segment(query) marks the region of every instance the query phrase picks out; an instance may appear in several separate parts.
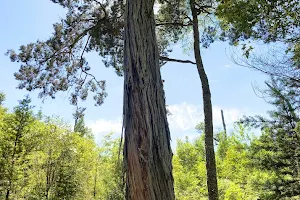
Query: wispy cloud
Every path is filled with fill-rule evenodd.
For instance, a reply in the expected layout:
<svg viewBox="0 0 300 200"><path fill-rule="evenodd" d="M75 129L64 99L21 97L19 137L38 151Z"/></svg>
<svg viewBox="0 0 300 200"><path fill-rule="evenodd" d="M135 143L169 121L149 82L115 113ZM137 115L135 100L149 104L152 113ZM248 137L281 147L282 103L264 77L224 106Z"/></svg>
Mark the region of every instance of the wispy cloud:
<svg viewBox="0 0 300 200"><path fill-rule="evenodd" d="M179 130L183 131L194 130L196 125L200 122L204 122L204 117L202 105L199 105L184 103L180 104L177 104L168 106L168 108L171 114L168 118L169 123L171 130ZM228 126L232 126L235 121L236 121L245 114L247 110L245 109L230 108L226 108L224 109L223 109L225 121ZM215 127L222 126L221 107L217 106L213 106L213 119Z"/></svg>
<svg viewBox="0 0 300 200"><path fill-rule="evenodd" d="M172 149L176 149L176 143L177 139L183 139L186 137L193 139L199 136L199 133L195 130L195 126L200 122L204 121L203 109L202 105L196 104L191 104L185 102L178 104L168 105L168 110L172 113L168 117L169 126L171 134L172 141L171 142ZM95 136L97 143L101 141L104 135L106 135L111 132L115 133L113 137L119 137L121 133L122 127L122 122L121 118L117 118L114 120L109 120L103 118L93 121L87 121L87 126L91 128ZM225 123L226 121L227 130L229 131L233 130L233 126L236 121L244 115L251 115L256 114L245 108L222 108L224 113ZM213 106L213 115L214 129L218 130L222 130L221 106Z"/></svg>
<svg viewBox="0 0 300 200"><path fill-rule="evenodd" d="M121 118L120 118L113 120L108 120L101 118L94 121L87 121L87 126L92 129L93 134L97 137L101 137L111 132L118 133L122 132L121 131L122 126L122 122Z"/></svg>
<svg viewBox="0 0 300 200"><path fill-rule="evenodd" d="M232 68L233 66L229 64L224 65L225 68Z"/></svg>
<svg viewBox="0 0 300 200"><path fill-rule="evenodd" d="M168 120L171 132L184 132L191 131L195 130L195 126L200 122L204 122L204 117L202 105L191 104L183 102L184 103L169 105L168 108L169 112L172 114L168 116ZM91 128L96 137L100 137L107 134L111 132L120 133L122 126L122 121L120 117L114 120L109 120L101 118L94 121L87 121L87 127ZM224 115L225 120L228 127L232 126L235 121L236 121L245 114L247 110L246 109L228 108L223 109ZM222 126L222 120L220 112L222 107L217 106L213 106L213 114L214 126L217 128Z"/></svg>
<svg viewBox="0 0 300 200"><path fill-rule="evenodd" d="M194 129L197 124L198 123L203 119L200 105L188 104L184 102L185 103L180 104L170 105L168 106L168 110L172 114L168 116L168 120L169 124L171 130L175 130L175 129L183 131Z"/></svg>

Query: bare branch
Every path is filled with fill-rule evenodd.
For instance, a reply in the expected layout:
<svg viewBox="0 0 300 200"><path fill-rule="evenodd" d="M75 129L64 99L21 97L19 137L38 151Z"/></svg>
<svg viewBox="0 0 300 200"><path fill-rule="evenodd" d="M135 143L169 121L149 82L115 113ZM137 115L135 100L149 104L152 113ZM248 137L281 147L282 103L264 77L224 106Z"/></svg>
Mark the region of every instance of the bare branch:
<svg viewBox="0 0 300 200"><path fill-rule="evenodd" d="M162 23L157 23L156 26L182 26L180 27L188 26L192 26L192 23L187 23L187 24L179 22L160 22Z"/></svg>
<svg viewBox="0 0 300 200"><path fill-rule="evenodd" d="M83 56L85 52L91 37L92 36L89 36L85 45L82 52L80 60L81 64L80 68L82 72L86 74L85 79L86 81L87 76L93 77L91 78L98 83L100 82L98 81L97 81L96 77L92 74L86 71L88 70L84 69L82 63L84 58L83 57Z"/></svg>
<svg viewBox="0 0 300 200"><path fill-rule="evenodd" d="M172 62L187 63L196 65L196 63L192 61L188 60L183 60L170 58L162 56L161 55L160 60L168 62Z"/></svg>
<svg viewBox="0 0 300 200"><path fill-rule="evenodd" d="M233 55L231 55L231 60L236 64L240 66L245 67L252 69L254 69L263 73L271 76L284 78L299 83L300 81L299 75L295 69L289 64L290 59L284 54L283 56L273 52L268 51L267 56L253 55L249 58L248 59L240 58L240 57L235 51Z"/></svg>

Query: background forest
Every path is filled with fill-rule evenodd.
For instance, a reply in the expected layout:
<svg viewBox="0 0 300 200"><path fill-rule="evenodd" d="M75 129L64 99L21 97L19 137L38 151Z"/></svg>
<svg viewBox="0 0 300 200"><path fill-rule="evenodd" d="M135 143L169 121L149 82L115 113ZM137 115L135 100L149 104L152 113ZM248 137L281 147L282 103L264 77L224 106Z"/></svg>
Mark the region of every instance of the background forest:
<svg viewBox="0 0 300 200"><path fill-rule="evenodd" d="M99 145L95 143L92 132L85 126L83 117L79 119L77 125L73 128L58 117L49 117L43 116L42 112L34 113L30 98L26 97L10 112L2 105L5 99L5 95L1 93L0 122L0 175L1 180L0 189L0 196L3 200L9 192L12 199L96 199L111 200L124 199L124 184L122 173L122 154L120 154L120 140L111 138L111 134L107 134ZM223 131L215 133L215 145L220 199L234 200L271 199L299 199L299 169L300 127L297 126L298 116L285 105L289 102L282 101L281 92L273 88L270 91L276 109L271 112L272 118L254 122L264 125L260 136L255 136L252 131L243 124L248 123L251 119L246 118L236 125L234 131L227 133ZM175 183L175 190L176 198L180 200L207 199L205 159L204 136L203 132L204 124L200 122L196 128L199 133L199 137L193 140L186 139L177 141L177 146L173 158L173 171Z"/></svg>
<svg viewBox="0 0 300 200"><path fill-rule="evenodd" d="M100 1L96 0L50 0L63 11L63 18L53 24L52 34L48 39L35 41L20 40L29 44L18 47L15 43L12 47L6 46L18 39L21 31L13 31L18 35L5 42L6 58L19 67L13 75L18 84L12 87L34 92L47 103L47 97L54 99L62 92L66 92L71 105L77 109L73 114L74 126L65 121L65 117L72 115L65 105L56 105L65 115L48 117L41 108L39 112L34 106L40 106L50 110L46 104L35 105L30 97L26 96L12 107L13 102L8 100L12 94L8 81L1 80L0 97L0 200L77 200L86 199L115 200L130 199L126 191L133 195L132 185L128 184L137 177L130 162L135 163L128 154L136 152L139 173L150 172L149 178L152 188L166 186L162 193L179 200L217 199L224 200L279 200L300 199L300 100L300 66L300 0L215 0L168 0L150 1L152 5L133 0ZM247 72L231 75L229 79L237 79L231 85L242 83L242 79L252 79L247 75L249 68L265 75L264 84L253 88L256 95L261 97L270 105L270 110L251 116L252 112L234 121L233 127L226 127L227 118L223 119L223 129L217 130L213 120L214 95L224 89L220 83L216 91L210 75L220 73L220 69L211 72L205 59L205 52L213 53L209 60L218 60L220 51L213 48L222 43L230 44L230 60ZM124 108L122 128L126 130L123 139L108 131L100 140L85 121L86 112L97 114L97 110L86 106L92 96L94 106L101 106L110 91L106 86L106 78L117 82L112 74L101 77L88 61L92 57L92 63L98 65L100 56L106 68L111 66L119 77L124 76ZM202 97L204 120L187 119L191 121L198 120L195 129L196 137L178 137L173 146L173 158L170 146L170 132L166 114L172 119L172 105L165 101L164 90L174 99L186 99L185 92L190 91ZM152 9L144 29L128 29L144 25L134 18L144 11L124 17L125 10L131 10L128 1L141 10L148 6ZM160 71L165 71L166 78L189 71L186 66L178 68L178 64L188 64L198 70L180 80L177 88L171 88L160 75ZM225 102L241 100L249 91L231 97L235 92L225 87L226 92L214 99ZM187 86L191 74L197 74L200 83ZM151 142L135 148L139 137ZM114 101L110 109L115 112L122 103ZM132 34L137 41L137 49L132 49ZM168 63L176 63L174 68L167 70ZM140 62L132 63L137 56ZM162 176L158 178L154 176L161 172ZM0 38L6 40L9 34ZM131 16L133 20L126 25ZM91 55L96 52L97 59ZM148 39L136 39L144 36Z"/></svg>

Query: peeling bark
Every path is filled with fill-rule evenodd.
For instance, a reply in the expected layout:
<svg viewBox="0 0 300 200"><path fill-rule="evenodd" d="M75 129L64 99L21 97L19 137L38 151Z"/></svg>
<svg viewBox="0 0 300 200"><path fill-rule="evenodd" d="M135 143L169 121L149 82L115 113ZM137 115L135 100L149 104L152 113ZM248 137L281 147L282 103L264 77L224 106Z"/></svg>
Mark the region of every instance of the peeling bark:
<svg viewBox="0 0 300 200"><path fill-rule="evenodd" d="M124 162L126 178L126 199L135 200L175 200L174 194L172 170L172 154L170 144L170 134L167 120L164 94L159 65L159 54L156 40L155 29L155 23L153 10L154 0L127 0L125 15L124 74L124 108L123 113L124 117L123 126L125 134L124 149Z"/></svg>

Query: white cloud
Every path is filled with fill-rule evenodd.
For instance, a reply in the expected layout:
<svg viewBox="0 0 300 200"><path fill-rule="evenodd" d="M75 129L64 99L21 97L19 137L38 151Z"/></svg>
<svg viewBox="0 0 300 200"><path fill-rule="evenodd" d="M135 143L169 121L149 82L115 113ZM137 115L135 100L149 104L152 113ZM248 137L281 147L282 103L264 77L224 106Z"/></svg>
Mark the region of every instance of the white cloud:
<svg viewBox="0 0 300 200"><path fill-rule="evenodd" d="M224 65L225 68L232 68L233 66L229 64Z"/></svg>
<svg viewBox="0 0 300 200"><path fill-rule="evenodd" d="M224 119L227 125L228 124L232 124L242 117L243 115L247 114L246 109L229 108L225 108L224 110L223 108ZM213 115L214 121L216 125L220 125L222 124L221 109L220 107L216 106L214 107L213 108Z"/></svg>
<svg viewBox="0 0 300 200"><path fill-rule="evenodd" d="M99 120L91 121L87 121L87 126L92 129L92 131L96 137L101 136L107 135L108 133L112 132L116 133L120 133L121 131L122 125L122 121L121 119L111 120L101 119L97 119Z"/></svg>
<svg viewBox="0 0 300 200"><path fill-rule="evenodd" d="M168 120L171 134L172 142L172 148L175 149L176 147L176 139L184 139L187 135L191 139L199 136L199 133L195 130L195 126L200 122L204 122L204 117L202 105L195 104L191 104L184 102L183 103L170 105L168 107L169 112L172 114L168 116ZM101 118L94 121L87 121L87 126L92 129L95 136L97 142L101 141L104 135L106 135L111 132L115 132L114 137L119 137L121 132L122 124L121 118L117 118L114 120L108 120ZM233 123L245 114L250 115L255 114L247 109L231 108L223 108L224 116L228 132L231 131L233 127ZM214 129L218 130L222 130L221 106L213 106Z"/></svg>
<svg viewBox="0 0 300 200"><path fill-rule="evenodd" d="M199 105L189 104L185 103L180 104L170 105L168 106L168 110L172 114L168 116L168 120L169 124L171 130L179 130L183 131L190 130L195 128L196 124L203 120L201 108Z"/></svg>
<svg viewBox="0 0 300 200"><path fill-rule="evenodd" d="M168 110L169 110L171 114L168 118L170 129L174 131L174 130L178 131L179 130L183 131L194 130L196 125L200 122L204 122L204 117L202 105L199 105L183 103L181 104L177 104L168 106ZM234 122L244 115L246 110L244 109L230 108L227 108L223 109L225 121L227 126L232 126ZM214 127L216 128L222 126L221 109L219 106L213 106L213 115Z"/></svg>
<svg viewBox="0 0 300 200"><path fill-rule="evenodd" d="M172 114L168 116L168 120L171 132L181 132L194 131L197 124L204 121L203 110L202 105L189 104L184 102L185 103L170 105L168 107L169 112ZM111 132L120 133L122 126L122 122L121 118L113 120L108 120L101 118L94 121L87 121L87 127L91 128L96 137L103 136ZM225 121L228 127L232 127L233 123L239 119L245 113L246 109L228 108L223 109ZM218 106L213 106L213 112L214 126L215 128L222 127L221 108Z"/></svg>

